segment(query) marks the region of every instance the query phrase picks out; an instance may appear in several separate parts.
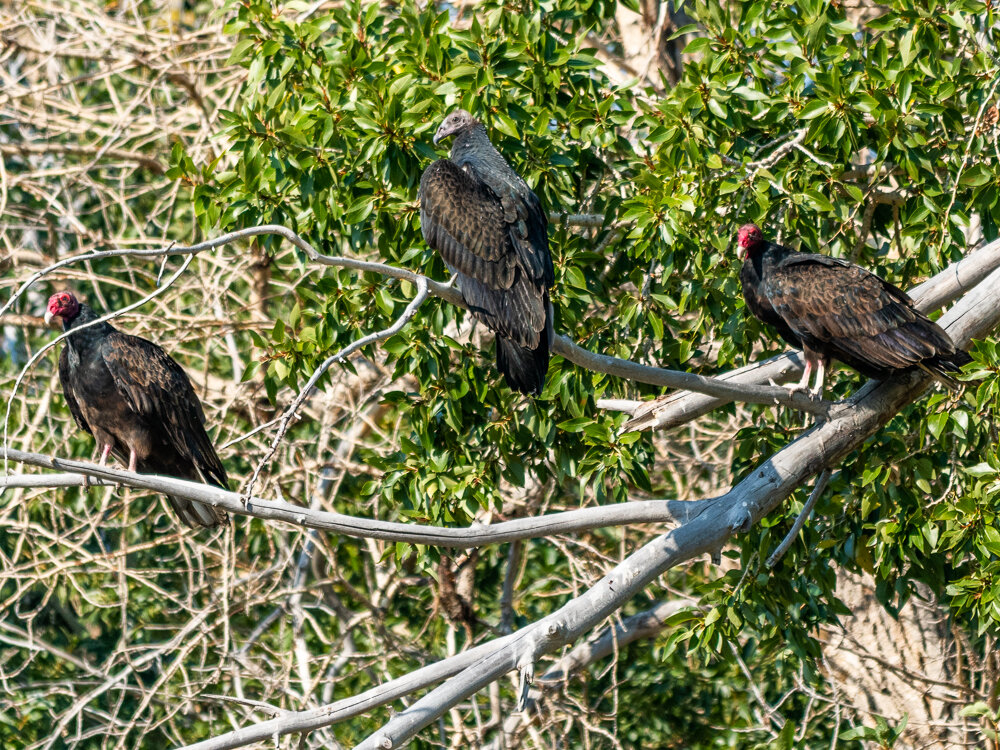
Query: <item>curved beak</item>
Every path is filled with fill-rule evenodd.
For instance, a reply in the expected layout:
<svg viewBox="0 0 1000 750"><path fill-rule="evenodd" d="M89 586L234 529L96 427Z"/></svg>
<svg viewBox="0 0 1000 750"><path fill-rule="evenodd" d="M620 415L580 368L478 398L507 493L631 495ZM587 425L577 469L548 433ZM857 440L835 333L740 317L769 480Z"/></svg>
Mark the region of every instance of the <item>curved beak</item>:
<svg viewBox="0 0 1000 750"><path fill-rule="evenodd" d="M45 325L48 327L51 327L51 322L55 316L50 310L46 309L43 317Z"/></svg>
<svg viewBox="0 0 1000 750"><path fill-rule="evenodd" d="M746 249L740 244L738 242L736 252L738 259L742 261L746 259L747 253Z"/></svg>
<svg viewBox="0 0 1000 750"><path fill-rule="evenodd" d="M440 127L435 134L432 139L433 144L436 146L438 145L440 141L444 136L441 131Z"/></svg>

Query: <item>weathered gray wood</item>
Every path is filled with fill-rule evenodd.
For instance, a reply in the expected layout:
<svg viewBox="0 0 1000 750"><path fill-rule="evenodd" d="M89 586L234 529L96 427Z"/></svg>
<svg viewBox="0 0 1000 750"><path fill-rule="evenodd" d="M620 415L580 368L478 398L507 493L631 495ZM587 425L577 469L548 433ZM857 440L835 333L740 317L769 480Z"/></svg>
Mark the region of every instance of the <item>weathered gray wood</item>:
<svg viewBox="0 0 1000 750"><path fill-rule="evenodd" d="M77 478L72 484L83 484L83 476L94 477L102 481L172 495L222 508L232 513L285 522L309 528L320 529L347 536L457 548L467 548L582 531L596 528L643 523L684 523L695 517L713 503L714 499L688 501L674 500L648 500L593 507L466 528L441 527L367 519L254 496L244 505L244 495L212 486L169 477L139 474L108 466L10 449L6 455L10 461L61 471L74 472ZM40 475L30 486L68 486L66 475ZM0 493L6 487L25 487L30 480L19 474L7 486L5 477L0 477Z"/></svg>

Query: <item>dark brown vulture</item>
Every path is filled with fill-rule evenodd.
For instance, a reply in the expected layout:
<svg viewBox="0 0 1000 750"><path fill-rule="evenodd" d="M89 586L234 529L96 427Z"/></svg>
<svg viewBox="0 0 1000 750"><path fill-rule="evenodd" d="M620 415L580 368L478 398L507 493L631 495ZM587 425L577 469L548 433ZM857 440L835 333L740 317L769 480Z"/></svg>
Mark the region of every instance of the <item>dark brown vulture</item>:
<svg viewBox="0 0 1000 750"><path fill-rule="evenodd" d="M901 290L868 271L845 260L793 250L765 240L758 226L747 223L737 231L738 254L743 263L740 275L746 307L758 319L774 327L786 342L803 350L806 359L805 372L798 388L807 388L812 371L816 371L815 395L822 392L825 371L831 359L837 359L867 376L881 380L916 366L953 388L959 385L950 375L972 359L954 344L946 332L914 307L912 300Z"/></svg>
<svg viewBox="0 0 1000 750"><path fill-rule="evenodd" d="M489 140L484 126L464 110L455 110L444 119L433 139L435 144L447 136L454 136L450 159L435 160L423 173L419 189L422 233L428 245L437 250L457 278L464 299L475 317L496 334L497 366L511 388L525 394L539 394L543 389L554 332L549 292L555 277L547 239L547 218L537 196L511 168Z"/></svg>
<svg viewBox="0 0 1000 750"><path fill-rule="evenodd" d="M70 334L59 358L59 374L66 401L78 426L95 437L101 451L100 464L104 464L111 453L131 470L203 482L228 490L228 476L205 430L203 409L184 370L158 346L150 341L118 331L105 321ZM91 308L78 302L72 293L65 291L50 296L44 321L60 317L64 330L69 332L99 317ZM227 515L222 509L176 497L167 497L180 519L190 527L211 527L227 523Z"/></svg>

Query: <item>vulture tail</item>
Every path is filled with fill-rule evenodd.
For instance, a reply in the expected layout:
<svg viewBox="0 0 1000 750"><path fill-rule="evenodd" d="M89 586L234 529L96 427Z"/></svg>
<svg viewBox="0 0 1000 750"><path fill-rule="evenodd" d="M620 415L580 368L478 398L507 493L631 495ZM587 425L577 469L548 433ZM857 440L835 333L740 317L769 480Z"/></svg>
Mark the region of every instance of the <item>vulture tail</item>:
<svg viewBox="0 0 1000 750"><path fill-rule="evenodd" d="M962 383L954 378L949 374L959 371L965 365L972 361L972 357L965 351L958 349L952 353L938 355L931 359L926 360L918 366L951 390L958 390L962 387Z"/></svg>
<svg viewBox="0 0 1000 750"><path fill-rule="evenodd" d="M183 523L192 528L221 526L228 523L228 516L224 510L198 502L171 496L166 497L172 508Z"/></svg>
<svg viewBox="0 0 1000 750"><path fill-rule="evenodd" d="M507 384L511 389L527 395L539 395L542 391L549 361L549 343L547 337L542 336L538 347L534 350L519 345L513 341L498 334L496 338L498 369L503 375Z"/></svg>
<svg viewBox="0 0 1000 750"><path fill-rule="evenodd" d="M541 395L549 363L551 343L554 339L553 318L553 310L546 293L545 298L546 311L545 328L539 333L538 346L534 349L522 346L498 333L495 338L497 353L497 365L507 384L511 389L527 395Z"/></svg>
<svg viewBox="0 0 1000 750"><path fill-rule="evenodd" d="M224 509L199 502L177 497L169 496L167 498L171 506L183 523L192 528L206 527L211 528L228 524L228 515ZM197 462L194 467L183 471L170 472L172 475L215 486L228 490L227 482L221 481L225 478L224 469L221 477L209 466L207 471Z"/></svg>

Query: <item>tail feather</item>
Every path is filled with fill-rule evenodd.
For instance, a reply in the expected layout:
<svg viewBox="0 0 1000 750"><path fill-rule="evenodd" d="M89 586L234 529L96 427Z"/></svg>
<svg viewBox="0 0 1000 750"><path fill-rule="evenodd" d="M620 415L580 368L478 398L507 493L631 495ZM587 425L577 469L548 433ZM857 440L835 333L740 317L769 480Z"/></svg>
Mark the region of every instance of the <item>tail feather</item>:
<svg viewBox="0 0 1000 750"><path fill-rule="evenodd" d="M169 503L181 521L191 528L206 527L210 528L228 524L228 514L222 509L202 503L172 496L166 496Z"/></svg>
<svg viewBox="0 0 1000 750"><path fill-rule="evenodd" d="M159 460L149 461L141 468L144 472L179 478L211 485L228 490L228 479L220 463L206 462L188 462L175 456L172 461ZM166 496L169 503L182 522L189 527L194 528L206 527L211 528L227 524L229 519L225 510L211 505L174 496Z"/></svg>
<svg viewBox="0 0 1000 750"><path fill-rule="evenodd" d="M533 350L522 346L497 334L496 340L498 368L503 375L508 386L512 389L524 394L539 395L542 391L549 361L549 343L547 335L542 337L538 347Z"/></svg>
<svg viewBox="0 0 1000 750"><path fill-rule="evenodd" d="M504 376L506 382L511 389L527 395L538 395L542 392L549 362L551 344L554 339L553 310L546 291L544 298L545 312L544 327L538 334L538 345L533 349L521 345L498 332L496 336L497 360L498 369Z"/></svg>
<svg viewBox="0 0 1000 750"><path fill-rule="evenodd" d="M951 390L959 390L963 384L949 374L960 371L962 367L972 361L972 357L963 350L957 348L954 352L944 355L939 355L920 363L919 367Z"/></svg>

